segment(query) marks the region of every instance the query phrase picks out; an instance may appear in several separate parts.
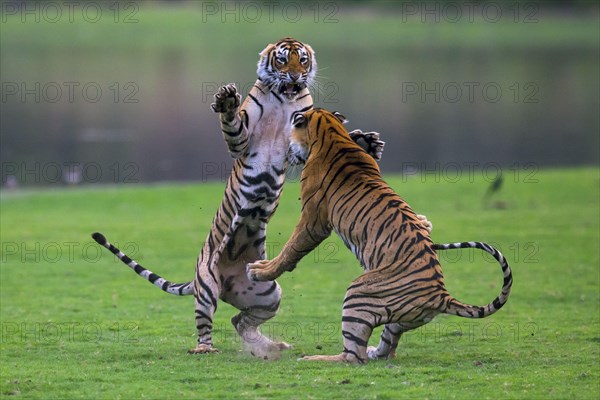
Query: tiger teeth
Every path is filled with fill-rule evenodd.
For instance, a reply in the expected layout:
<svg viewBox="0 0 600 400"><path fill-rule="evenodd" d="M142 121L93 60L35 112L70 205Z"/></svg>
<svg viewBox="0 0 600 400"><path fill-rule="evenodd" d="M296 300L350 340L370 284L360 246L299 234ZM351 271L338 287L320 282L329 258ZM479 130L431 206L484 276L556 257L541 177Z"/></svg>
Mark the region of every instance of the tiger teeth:
<svg viewBox="0 0 600 400"><path fill-rule="evenodd" d="M282 93L288 96L296 95L300 90L300 86L298 84L290 83L288 84L282 85L281 90L280 88L281 93Z"/></svg>

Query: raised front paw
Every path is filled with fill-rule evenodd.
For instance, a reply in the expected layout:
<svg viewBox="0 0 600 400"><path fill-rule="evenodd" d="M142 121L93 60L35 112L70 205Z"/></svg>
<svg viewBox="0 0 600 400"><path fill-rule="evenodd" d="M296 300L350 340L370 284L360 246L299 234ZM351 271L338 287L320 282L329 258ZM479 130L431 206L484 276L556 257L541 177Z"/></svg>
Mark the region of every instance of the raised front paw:
<svg viewBox="0 0 600 400"><path fill-rule="evenodd" d="M364 132L359 129L349 132L350 137L362 148L370 155L376 160L380 160L381 158L385 142L380 140L380 134L377 132Z"/></svg>
<svg viewBox="0 0 600 400"><path fill-rule="evenodd" d="M215 102L211 104L211 107L214 112L221 113L235 113L240 105L241 103L241 97L237 90L236 85L232 83L221 87L218 91L214 96L214 100Z"/></svg>
<svg viewBox="0 0 600 400"><path fill-rule="evenodd" d="M432 228L433 228L432 222L428 220L426 216L422 215L417 215L417 217L421 222L430 234L432 232Z"/></svg>
<svg viewBox="0 0 600 400"><path fill-rule="evenodd" d="M253 263L247 264L247 275L250 280L259 281L270 281L275 279L281 275L281 273L275 265L273 261L269 260L260 260Z"/></svg>

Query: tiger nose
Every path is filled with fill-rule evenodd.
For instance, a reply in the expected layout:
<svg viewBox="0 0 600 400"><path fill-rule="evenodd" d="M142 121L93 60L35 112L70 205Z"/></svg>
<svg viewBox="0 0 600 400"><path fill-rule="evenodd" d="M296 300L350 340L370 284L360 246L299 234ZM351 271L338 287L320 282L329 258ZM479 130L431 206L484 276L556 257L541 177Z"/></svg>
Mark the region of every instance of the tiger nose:
<svg viewBox="0 0 600 400"><path fill-rule="evenodd" d="M298 73L289 73L289 76L292 81L295 82L300 78L300 74Z"/></svg>

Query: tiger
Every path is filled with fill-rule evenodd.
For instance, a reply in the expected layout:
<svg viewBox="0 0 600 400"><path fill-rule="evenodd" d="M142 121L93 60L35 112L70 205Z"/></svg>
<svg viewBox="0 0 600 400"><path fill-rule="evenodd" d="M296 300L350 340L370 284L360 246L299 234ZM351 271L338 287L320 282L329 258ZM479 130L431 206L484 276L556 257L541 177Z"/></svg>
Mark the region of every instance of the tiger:
<svg viewBox="0 0 600 400"><path fill-rule="evenodd" d="M364 269L364 273L354 280L348 288L343 302L342 321L343 349L341 354L332 356L322 355L306 356L302 359L365 364L371 359L389 359L393 357L402 334L430 322L437 314L444 313L470 318L483 318L495 313L507 302L513 281L511 269L502 254L488 244L477 242L434 244L430 238L429 231L407 203L384 181L377 163L353 142L342 124L342 115L316 108L311 110L294 114L290 146L298 158L305 161L301 176L301 217L290 238L276 258L249 263L247 269L249 278L254 281L270 281L277 278L285 271L292 271L303 257L315 248L334 231L354 254ZM447 292L437 251L458 248L477 248L489 253L500 263L504 278L501 292L491 303L482 307L461 303ZM382 324L384 328L377 347L368 347L368 341L374 328Z"/></svg>
<svg viewBox="0 0 600 400"><path fill-rule="evenodd" d="M219 298L241 311L230 320L255 357L276 357L279 350L291 347L286 342L275 342L260 333L259 326L277 314L282 294L281 286L276 281L256 282L248 280L245 267L247 263L266 258L265 245L267 223L277 208L282 191L289 162L300 162L288 154L291 114L306 111L314 107L309 88L314 83L317 67L314 50L308 45L287 36L266 48L259 55L256 81L243 102L234 84L223 85L215 94L211 109L219 114L222 134L234 164L227 182L223 200L213 220L211 229L197 259L194 280L183 283L173 283L145 268L112 245L102 233L96 232L92 236L95 241L109 250L139 275L168 293L175 295L193 295L195 300L195 324L198 335L197 346L188 352L194 354L219 352L212 342L213 318ZM378 133L355 130L350 135L375 159L380 160L384 144Z"/></svg>

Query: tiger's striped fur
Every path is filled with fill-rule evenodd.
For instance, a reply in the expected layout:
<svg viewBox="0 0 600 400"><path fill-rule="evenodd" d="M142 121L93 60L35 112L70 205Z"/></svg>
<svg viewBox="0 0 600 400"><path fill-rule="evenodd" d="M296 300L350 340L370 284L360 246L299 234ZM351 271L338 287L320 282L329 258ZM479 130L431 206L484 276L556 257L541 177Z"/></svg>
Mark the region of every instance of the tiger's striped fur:
<svg viewBox="0 0 600 400"><path fill-rule="evenodd" d="M338 356L313 356L306 359L365 363L370 359L392 357L401 334L430 322L437 314L444 313L470 318L482 318L494 313L506 303L512 286L512 275L508 264L500 253L487 244L472 242L441 245L433 244L426 228L407 203L383 181L377 163L352 141L337 116L324 110L316 109L295 115L291 141L293 150L306 160L301 179L302 210L300 220L291 237L279 255L271 261L265 260L249 264L248 273L251 279L259 281L275 279L284 272L293 270L300 259L316 247L334 230L359 260L366 271L349 285L343 305L342 328L345 350ZM500 295L488 305L481 307L461 303L446 292L442 271L436 250L473 247L481 249L493 255L503 268L504 280ZM379 347L367 349L367 344L373 328L385 324Z"/></svg>
<svg viewBox="0 0 600 400"><path fill-rule="evenodd" d="M216 95L212 110L219 113L223 137L234 160L234 165L226 186L224 198L213 221L213 225L197 260L194 280L186 283L172 283L144 268L111 245L101 233L92 235L97 242L107 248L137 273L166 292L177 295L194 294L198 344L190 353L206 353L216 351L212 342L213 317L219 298L241 310L231 321L254 355L264 358L276 355L278 350L289 347L286 343L275 343L261 334L257 327L275 315L280 305L281 289L277 282L253 282L248 279L245 268L246 264L266 257L265 246L267 223L277 208L284 182L288 161L290 118L294 112L312 109L313 101L308 88L313 82L316 71L316 63L313 50L309 46L291 38L286 38L266 47L260 54L258 65L258 78L240 108L240 97L234 85L223 86ZM377 133L356 131L352 137L378 159L383 146Z"/></svg>

